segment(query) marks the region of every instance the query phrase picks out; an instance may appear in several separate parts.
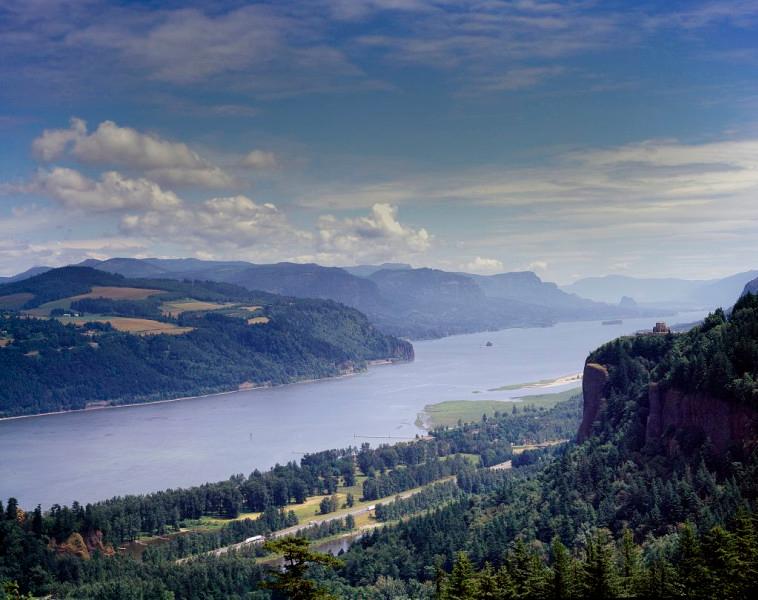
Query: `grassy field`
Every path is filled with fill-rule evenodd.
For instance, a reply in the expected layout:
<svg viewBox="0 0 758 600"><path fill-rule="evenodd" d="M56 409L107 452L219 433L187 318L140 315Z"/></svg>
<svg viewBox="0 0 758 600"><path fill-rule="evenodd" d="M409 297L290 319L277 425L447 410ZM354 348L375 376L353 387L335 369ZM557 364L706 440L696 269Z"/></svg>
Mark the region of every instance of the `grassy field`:
<svg viewBox="0 0 758 600"><path fill-rule="evenodd" d="M579 389L574 388L560 392L544 394L525 396L508 400L473 400L451 401L442 402L425 406L424 411L418 414L417 424L429 429L440 426L455 426L459 421L464 422L480 421L482 415L493 416L495 412L510 412L515 407L523 407L528 406L547 409L580 393Z"/></svg>
<svg viewBox="0 0 758 600"><path fill-rule="evenodd" d="M154 295L167 293L163 290L144 288L121 287L99 286L94 286L90 292L45 303L36 308L25 311L34 316L49 316L51 311L57 308L66 310L70 308L72 302L82 299L89 298L104 298L116 300L140 300Z"/></svg>
<svg viewBox="0 0 758 600"><path fill-rule="evenodd" d="M166 323L149 319L123 317L103 316L94 316L88 315L83 317L58 317L59 321L65 324L72 323L76 325L81 326L88 322L108 322L116 330L137 335L147 335L162 334L179 335L192 331L192 327L180 327L172 323Z"/></svg>
<svg viewBox="0 0 758 600"><path fill-rule="evenodd" d="M77 296L72 299L92 298L106 298L116 300L137 300L144 299L150 296L167 293L163 290L146 288L118 287L101 286L94 286L90 292Z"/></svg>
<svg viewBox="0 0 758 600"><path fill-rule="evenodd" d="M185 312L192 311L209 311L223 309L232 305L228 303L218 303L201 301L193 299L186 299L182 300L172 301L165 302L161 304L161 311L164 315L176 317Z"/></svg>
<svg viewBox="0 0 758 600"><path fill-rule="evenodd" d="M0 296L0 309L7 309L16 310L22 307L26 302L34 297L34 295L30 293L17 293Z"/></svg>

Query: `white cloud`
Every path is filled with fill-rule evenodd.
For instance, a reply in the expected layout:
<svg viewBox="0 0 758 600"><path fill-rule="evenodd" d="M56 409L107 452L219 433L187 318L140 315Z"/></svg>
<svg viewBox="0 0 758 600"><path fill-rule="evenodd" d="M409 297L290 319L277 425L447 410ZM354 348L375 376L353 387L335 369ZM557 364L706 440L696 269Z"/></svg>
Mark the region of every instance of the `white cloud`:
<svg viewBox="0 0 758 600"><path fill-rule="evenodd" d="M502 75L496 74L482 77L475 81L475 85L476 91L514 91L523 90L535 87L550 79L561 75L567 72L565 68L558 66L550 66L548 67L521 67L511 69Z"/></svg>
<svg viewBox="0 0 758 600"><path fill-rule="evenodd" d="M190 243L201 249L207 244L219 245L225 248L248 248L272 245L281 250L289 244L294 248L310 239L310 235L292 226L283 213L271 203L258 204L246 196L240 196L212 198L199 204L184 203L179 209L168 212L157 210L125 215L120 223L124 232L137 234L153 239L168 240L179 243Z"/></svg>
<svg viewBox="0 0 758 600"><path fill-rule="evenodd" d="M388 204L373 204L370 215L362 217L339 219L331 215L322 216L318 221L317 249L319 254L326 260L331 256L340 257L341 261L350 260L357 262L364 260L384 260L394 257L402 257L425 252L430 248L432 237L425 228L415 229L401 224L397 219L397 208Z"/></svg>
<svg viewBox="0 0 758 600"><path fill-rule="evenodd" d="M161 189L159 185L144 178L130 179L114 171L105 172L97 182L72 169L57 167L50 170L40 170L29 185L24 186L23 191L45 195L59 202L66 208L97 211L115 211L139 209L165 210L174 209L180 206L181 201L173 192Z"/></svg>
<svg viewBox="0 0 758 600"><path fill-rule="evenodd" d="M235 186L235 181L233 177L218 167L208 166L209 167L191 168L174 167L168 168L155 169L145 172L146 176L159 182L170 185L183 186L196 186L210 188L226 188Z"/></svg>
<svg viewBox="0 0 758 600"><path fill-rule="evenodd" d="M499 273L504 271L504 266L503 262L497 259L480 257L481 256L476 256L473 260L465 264L463 270L467 272L482 274L490 274Z"/></svg>
<svg viewBox="0 0 758 600"><path fill-rule="evenodd" d="M278 164L277 156L274 153L256 149L247 153L240 163L244 166L264 170L276 168Z"/></svg>
<svg viewBox="0 0 758 600"><path fill-rule="evenodd" d="M77 118L71 118L69 129L60 129L44 130L43 134L32 142L32 149L35 156L41 160L49 162L60 157L65 153L68 146L82 137L86 135L86 122Z"/></svg>
<svg viewBox="0 0 758 600"><path fill-rule="evenodd" d="M180 209L171 211L150 211L125 215L120 224L122 232L160 241L188 245L193 248L193 253L205 252L217 257L225 256L244 257L260 261L289 260L300 262L316 261L325 264L342 264L364 260L391 260L419 254L429 249L433 237L424 229L413 229L402 224L397 220L395 207L376 204L368 216L340 219L330 215L323 216L318 219L315 232L295 227L275 205L268 203L258 203L245 196L211 198L199 204L184 203Z"/></svg>
<svg viewBox="0 0 758 600"><path fill-rule="evenodd" d="M197 185L207 187L228 187L234 184L233 178L218 167L209 163L183 143L165 140L154 134L144 133L128 127L122 127L111 121L101 122L95 131L88 133L86 122L77 118L72 118L68 129L55 129L45 130L42 135L33 141L32 147L36 158L49 162L69 155L84 164L108 164L124 168L143 171L149 178L174 185Z"/></svg>
<svg viewBox="0 0 758 600"><path fill-rule="evenodd" d="M311 7L274 3L248 5L237 8L219 7L207 11L191 8L158 11L147 18L116 18L103 22L97 21L73 31L65 38L68 46L116 54L131 72L143 80L149 79L182 85L213 81L226 83L229 87L250 89L258 92L278 94L300 93L332 88L346 80L354 82L365 81L365 75L348 60L342 51L324 42L325 26L322 9L316 5Z"/></svg>

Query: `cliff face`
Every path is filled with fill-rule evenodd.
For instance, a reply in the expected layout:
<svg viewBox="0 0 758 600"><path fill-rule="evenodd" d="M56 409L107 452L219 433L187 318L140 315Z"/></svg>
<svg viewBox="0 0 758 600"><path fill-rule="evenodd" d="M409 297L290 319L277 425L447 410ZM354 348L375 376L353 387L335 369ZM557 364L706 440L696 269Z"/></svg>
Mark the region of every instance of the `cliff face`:
<svg viewBox="0 0 758 600"><path fill-rule="evenodd" d="M578 433L578 441L581 442L587 439L591 432L593 422L596 421L605 402L604 393L606 384L608 380L608 371L604 366L594 363L587 363L584 369L582 385L583 397L583 416Z"/></svg>
<svg viewBox="0 0 758 600"><path fill-rule="evenodd" d="M700 393L686 394L674 389L663 390L655 383L649 387L649 410L646 423L645 444L652 447L662 443L667 452L673 451L677 443L675 436L683 433L690 436L708 438L719 454L736 445L744 445L758 438L758 410L748 405ZM605 391L609 371L602 365L590 362L585 365L582 385L584 401L583 415L577 437L579 442L583 442L591 435L593 423L599 419L606 402Z"/></svg>
<svg viewBox="0 0 758 600"><path fill-rule="evenodd" d="M649 391L649 412L646 428L646 444L652 444L662 440L668 450L672 450L675 443L674 434L682 432L703 436L709 439L718 453L723 453L732 446L744 444L755 439L758 419L758 411L744 404L726 400L700 393L685 394L675 389L662 390L657 384L651 384Z"/></svg>

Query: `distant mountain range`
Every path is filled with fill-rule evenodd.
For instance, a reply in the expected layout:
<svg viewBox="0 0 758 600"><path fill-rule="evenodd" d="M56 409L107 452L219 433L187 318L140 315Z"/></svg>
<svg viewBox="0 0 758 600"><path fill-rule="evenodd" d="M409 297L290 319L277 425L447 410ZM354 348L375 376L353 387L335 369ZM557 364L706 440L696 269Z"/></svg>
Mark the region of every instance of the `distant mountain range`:
<svg viewBox="0 0 758 600"><path fill-rule="evenodd" d="M80 265L129 277L210 281L230 283L252 290L259 290L293 297L330 299L358 309L385 332L414 339L441 337L448 335L521 326L547 326L558 321L633 317L653 314L654 310L632 306L621 306L592 301L564 291L552 283L544 282L531 271L485 276L423 268L415 269L406 264L391 263L340 268L308 264L282 263L262 265L239 261L206 261L195 259L148 259L114 258L105 261L87 260Z"/></svg>
<svg viewBox="0 0 758 600"><path fill-rule="evenodd" d="M33 277L44 273L52 269L51 267L41 266L36 266L38 267L33 267L25 271L9 277L0 277L0 284L11 283L19 281Z"/></svg>
<svg viewBox="0 0 758 600"><path fill-rule="evenodd" d="M597 301L616 303L624 296L634 299L637 303L652 306L666 306L674 308L699 308L728 307L733 304L748 282L758 277L758 270L751 270L720 279L704 280L692 280L673 278L639 278L617 275L581 279L572 284L561 287L564 291Z"/></svg>

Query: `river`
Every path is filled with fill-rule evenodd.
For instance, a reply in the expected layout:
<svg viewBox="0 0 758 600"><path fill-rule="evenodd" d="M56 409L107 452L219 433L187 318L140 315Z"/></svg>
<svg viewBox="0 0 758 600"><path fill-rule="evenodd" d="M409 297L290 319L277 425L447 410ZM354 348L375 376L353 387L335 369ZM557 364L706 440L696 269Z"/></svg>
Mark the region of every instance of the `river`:
<svg viewBox="0 0 758 600"><path fill-rule="evenodd" d="M547 328L524 328L455 336L433 341L415 342L416 360L412 363L373 367L366 373L339 379L238 392L175 402L60 414L0 421L0 499L15 496L23 507L93 501L130 493L139 493L221 480L235 473L249 474L253 469L299 460L303 453L331 448L412 438L423 432L415 424L416 417L426 404L447 400L505 399L530 393L546 393L545 388L488 392L491 388L552 378L579 372L589 351L617 336L653 326L655 318L625 320L622 324L602 325L600 321L563 323ZM667 318L672 323L687 323L704 317L700 311ZM569 385L550 389L558 392Z"/></svg>

